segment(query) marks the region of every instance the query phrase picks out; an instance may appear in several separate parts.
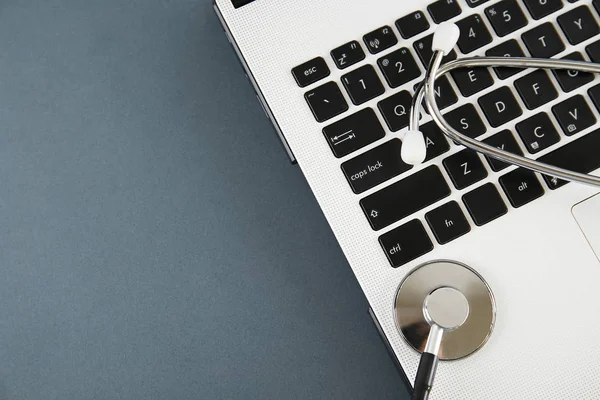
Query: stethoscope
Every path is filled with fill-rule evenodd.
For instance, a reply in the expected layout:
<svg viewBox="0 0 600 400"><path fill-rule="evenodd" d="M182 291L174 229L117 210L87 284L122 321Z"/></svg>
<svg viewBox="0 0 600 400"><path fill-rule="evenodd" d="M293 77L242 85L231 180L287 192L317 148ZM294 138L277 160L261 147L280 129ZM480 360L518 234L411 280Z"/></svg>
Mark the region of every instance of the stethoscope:
<svg viewBox="0 0 600 400"><path fill-rule="evenodd" d="M487 341L493 330L496 314L495 300L490 287L476 271L461 263L443 260L431 262L420 266L409 272L400 285L395 298L395 322L402 336L410 346L422 353L414 384L413 400L427 399L431 391L439 359L454 360L468 356L483 346ZM562 69L593 73L600 73L600 64L579 61L513 57L473 57L456 60L442 65L442 60L457 44L460 34L459 28L451 23L443 23L437 28L432 41L433 55L423 81L417 89L411 105L409 127L402 141L401 156L405 163L415 165L423 163L426 159L427 147L424 135L420 130L420 120L423 101L433 121L448 138L474 151L501 161L556 178L600 187L600 177L562 168L508 152L471 138L461 133L447 123L436 102L435 83L436 79L457 68L492 67Z"/></svg>

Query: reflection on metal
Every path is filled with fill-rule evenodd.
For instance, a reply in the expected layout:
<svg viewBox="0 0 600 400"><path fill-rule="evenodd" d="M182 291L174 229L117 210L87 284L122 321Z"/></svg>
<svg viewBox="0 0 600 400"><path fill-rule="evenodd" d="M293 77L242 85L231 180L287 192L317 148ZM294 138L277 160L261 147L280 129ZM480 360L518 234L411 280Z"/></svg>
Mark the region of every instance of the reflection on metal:
<svg viewBox="0 0 600 400"><path fill-rule="evenodd" d="M438 357L442 360L453 360L465 357L476 351L486 343L494 327L496 310L494 298L490 288L481 276L470 267L453 261L444 261L431 262L420 266L411 271L400 285L396 295L394 311L396 324L403 338L417 351L423 352L425 348L430 329L430 324L426 316L425 305L426 301L430 295L442 288L450 288L459 291L467 302L466 314L464 314L465 306L460 297L454 296L456 300L455 305L461 308L460 312L465 315L465 322L454 330L446 332L443 336Z"/></svg>

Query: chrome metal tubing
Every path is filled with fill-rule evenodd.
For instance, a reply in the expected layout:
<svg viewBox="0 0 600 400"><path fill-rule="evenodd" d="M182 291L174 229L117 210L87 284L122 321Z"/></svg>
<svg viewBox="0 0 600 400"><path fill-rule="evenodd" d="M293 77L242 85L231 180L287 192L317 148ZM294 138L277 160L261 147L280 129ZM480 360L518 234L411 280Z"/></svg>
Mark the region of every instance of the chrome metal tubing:
<svg viewBox="0 0 600 400"><path fill-rule="evenodd" d="M410 122L410 130L419 130L420 112L424 99L434 122L447 137L468 148L493 158L547 175L569 181L577 182L593 186L600 187L600 177L588 174L580 173L544 163L505 151L471 138L453 129L446 121L436 103L434 87L436 79L455 69L461 68L488 67L502 67L576 70L581 72L600 73L600 64L570 60L561 60L519 57L474 57L461 59L441 65L443 56L440 52L436 52L426 74L426 81L414 96Z"/></svg>

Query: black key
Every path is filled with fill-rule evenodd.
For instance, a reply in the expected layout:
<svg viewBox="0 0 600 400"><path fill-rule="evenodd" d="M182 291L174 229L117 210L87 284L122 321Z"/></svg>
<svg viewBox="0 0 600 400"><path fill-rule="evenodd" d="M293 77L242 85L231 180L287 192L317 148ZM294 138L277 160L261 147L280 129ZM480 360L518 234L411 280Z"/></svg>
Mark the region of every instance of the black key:
<svg viewBox="0 0 600 400"><path fill-rule="evenodd" d="M484 140L485 143L505 151L522 156L523 153L512 133L508 130L504 130ZM493 171L497 172L506 168L510 165L497 159L486 156L488 162Z"/></svg>
<svg viewBox="0 0 600 400"><path fill-rule="evenodd" d="M355 105L359 105L376 97L384 93L385 90L373 66L369 65L365 65L347 74L342 76L342 82L348 93L352 101Z"/></svg>
<svg viewBox="0 0 600 400"><path fill-rule="evenodd" d="M450 195L451 191L442 174L437 166L432 165L401 180L361 200L360 204L373 230L379 230L418 211Z"/></svg>
<svg viewBox="0 0 600 400"><path fill-rule="evenodd" d="M429 252L433 249L433 244L430 239L422 224L419 220L415 219L381 236L379 241L392 267L397 268Z"/></svg>
<svg viewBox="0 0 600 400"><path fill-rule="evenodd" d="M378 64L386 79L391 88L395 88L400 86L419 77L421 75L421 71L410 51L406 48L401 48L378 60Z"/></svg>
<svg viewBox="0 0 600 400"><path fill-rule="evenodd" d="M478 99L478 102L492 127L497 127L522 115L522 111L513 94L507 86L495 90L485 95Z"/></svg>
<svg viewBox="0 0 600 400"><path fill-rule="evenodd" d="M486 132L486 127L475 108L472 104L465 104L446 114L445 118L450 125L459 132L475 139Z"/></svg>
<svg viewBox="0 0 600 400"><path fill-rule="evenodd" d="M446 76L442 76L436 80L435 86L436 100L439 109L441 110L457 102L458 98L455 92L451 86L449 81Z"/></svg>
<svg viewBox="0 0 600 400"><path fill-rule="evenodd" d="M467 54L484 46L492 41L492 36L479 15L478 14L474 14L457 22L456 24L459 28L461 33L457 44L463 54Z"/></svg>
<svg viewBox="0 0 600 400"><path fill-rule="evenodd" d="M538 20L546 16L563 8L562 0L523 0L530 13L535 20Z"/></svg>
<svg viewBox="0 0 600 400"><path fill-rule="evenodd" d="M417 41L413 45L421 61L426 68L431 60L433 54L432 47L432 43L433 35L429 35ZM453 50L443 58L443 64L456 59L457 57L456 52L457 51Z"/></svg>
<svg viewBox="0 0 600 400"><path fill-rule="evenodd" d="M448 151L449 147L448 143L444 135L439 128L434 122L429 122L423 125L422 125L420 129L424 136L426 143L427 153L426 162Z"/></svg>
<svg viewBox="0 0 600 400"><path fill-rule="evenodd" d="M564 92L570 92L592 81L594 78L593 74L589 73L582 72L574 70L552 70L559 83ZM582 61L584 61L584 58L582 54L578 52L575 52L563 58L564 59Z"/></svg>
<svg viewBox="0 0 600 400"><path fill-rule="evenodd" d="M393 139L344 163L340 166L354 193L358 194L370 189L412 168L412 166L406 164L402 161L400 156L401 148L401 141L398 139Z"/></svg>
<svg viewBox="0 0 600 400"><path fill-rule="evenodd" d="M542 196L545 192L534 172L523 168L518 168L500 177L499 182L513 207L518 208Z"/></svg>
<svg viewBox="0 0 600 400"><path fill-rule="evenodd" d="M526 107L530 110L534 109L551 101L558 97L558 93L545 70L535 70L535 71L516 80L515 82L515 86Z"/></svg>
<svg viewBox="0 0 600 400"><path fill-rule="evenodd" d="M292 73L297 83L300 87L304 87L316 82L330 75L330 71L325 61L322 57L317 57L292 69Z"/></svg>
<svg viewBox="0 0 600 400"><path fill-rule="evenodd" d="M365 35L363 39L367 47L371 54L376 54L389 48L397 44L398 40L390 27L387 25Z"/></svg>
<svg viewBox="0 0 600 400"><path fill-rule="evenodd" d="M473 220L477 226L482 226L506 214L508 210L497 189L492 183L488 183L464 195L462 198Z"/></svg>
<svg viewBox="0 0 600 400"><path fill-rule="evenodd" d="M525 15L515 0L503 0L498 3L485 9L485 13L497 35L501 37L505 36L527 25L528 21Z"/></svg>
<svg viewBox="0 0 600 400"><path fill-rule="evenodd" d="M344 69L361 61L365 58L365 54L360 45L358 41L351 41L331 51L331 55L334 61L339 69Z"/></svg>
<svg viewBox="0 0 600 400"><path fill-rule="evenodd" d="M468 5L473 8L485 3L489 1L490 0L466 0Z"/></svg>
<svg viewBox="0 0 600 400"><path fill-rule="evenodd" d="M465 149L445 159L443 163L448 173L456 188L460 190L465 188L487 177L488 174L482 162L477 153L469 149Z"/></svg>
<svg viewBox="0 0 600 400"><path fill-rule="evenodd" d="M588 90L588 93L593 101L596 107L600 112L600 85L597 85Z"/></svg>
<svg viewBox="0 0 600 400"><path fill-rule="evenodd" d="M493 57L526 57L521 47L515 39L510 39L512 40L507 41L486 51L486 56ZM500 79L505 79L514 75L518 73L524 69L516 68L501 67L499 68L493 68Z"/></svg>
<svg viewBox="0 0 600 400"><path fill-rule="evenodd" d="M600 13L600 0L593 0L593 2L592 3L597 12Z"/></svg>
<svg viewBox="0 0 600 400"><path fill-rule="evenodd" d="M427 213L425 217L437 240L441 245L448 243L469 232L470 232L471 228L460 207L456 201L452 201Z"/></svg>
<svg viewBox="0 0 600 400"><path fill-rule="evenodd" d="M533 57L544 58L549 58L563 51L565 47L552 23L547 22L523 34L522 39Z"/></svg>
<svg viewBox="0 0 600 400"><path fill-rule="evenodd" d="M596 63L600 63L600 41L598 41L591 44L586 47L586 51L590 58L592 62Z"/></svg>
<svg viewBox="0 0 600 400"><path fill-rule="evenodd" d="M396 21L396 25L401 35L404 39L408 39L417 35L429 29L430 25L425 15L422 11L416 11L412 13L403 17Z"/></svg>
<svg viewBox="0 0 600 400"><path fill-rule="evenodd" d="M600 128L587 134L567 144L562 146L556 150L540 157L539 161L570 170L582 173L589 173L600 168L600 157L598 157L598 149L600 149ZM568 182L551 177L544 176L545 181L552 190L563 186Z"/></svg>
<svg viewBox="0 0 600 400"><path fill-rule="evenodd" d="M516 128L528 151L533 154L543 150L560 141L560 137L553 124L547 114L542 112L516 124Z"/></svg>
<svg viewBox="0 0 600 400"><path fill-rule="evenodd" d="M371 108L367 108L338 121L324 128L323 132L327 141L335 156L339 158L370 144L385 136L385 132L378 119L375 113Z"/></svg>
<svg viewBox="0 0 600 400"><path fill-rule="evenodd" d="M569 42L574 45L578 44L600 33L600 27L593 16L590 10L587 6L583 5L572 10L558 17L557 20Z"/></svg>
<svg viewBox="0 0 600 400"><path fill-rule="evenodd" d="M391 131L395 132L408 126L409 122L410 112L412 97L408 91L401 91L385 99L378 103L378 107L382 114L386 123Z"/></svg>
<svg viewBox="0 0 600 400"><path fill-rule="evenodd" d="M582 131L595 124L597 120L583 96L577 95L558 104L553 107L552 110L562 129L566 136L570 136L574 135Z"/></svg>
<svg viewBox="0 0 600 400"><path fill-rule="evenodd" d="M493 85L494 81L488 69L481 67L474 68L463 68L450 71L462 95L466 97L470 96Z"/></svg>
<svg viewBox="0 0 600 400"><path fill-rule="evenodd" d="M305 94L305 98L315 118L319 122L323 122L348 110L348 106L338 86L335 82L329 82L310 91Z"/></svg>
<svg viewBox="0 0 600 400"><path fill-rule="evenodd" d="M427 8L433 19L435 23L439 24L448 20L458 15L462 12L457 0L438 0L429 5Z"/></svg>

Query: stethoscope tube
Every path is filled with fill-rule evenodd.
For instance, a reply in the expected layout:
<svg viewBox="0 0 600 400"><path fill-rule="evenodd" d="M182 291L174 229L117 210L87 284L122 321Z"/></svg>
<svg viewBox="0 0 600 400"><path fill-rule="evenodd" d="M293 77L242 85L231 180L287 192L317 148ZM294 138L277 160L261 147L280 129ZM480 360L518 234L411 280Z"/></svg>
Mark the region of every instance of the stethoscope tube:
<svg viewBox="0 0 600 400"><path fill-rule="evenodd" d="M569 170L517 155L500 149L471 138L459 132L450 126L442 114L436 102L434 87L436 79L455 69L461 68L490 67L532 68L576 70L581 72L600 73L600 64L570 60L562 60L516 57L474 57L457 60L441 65L444 53L440 51L435 51L425 77L424 83L417 91L413 99L410 116L409 131L419 131L421 107L424 100L434 122L447 137L460 144L470 149L490 157L553 177L585 184L600 188L600 177Z"/></svg>

